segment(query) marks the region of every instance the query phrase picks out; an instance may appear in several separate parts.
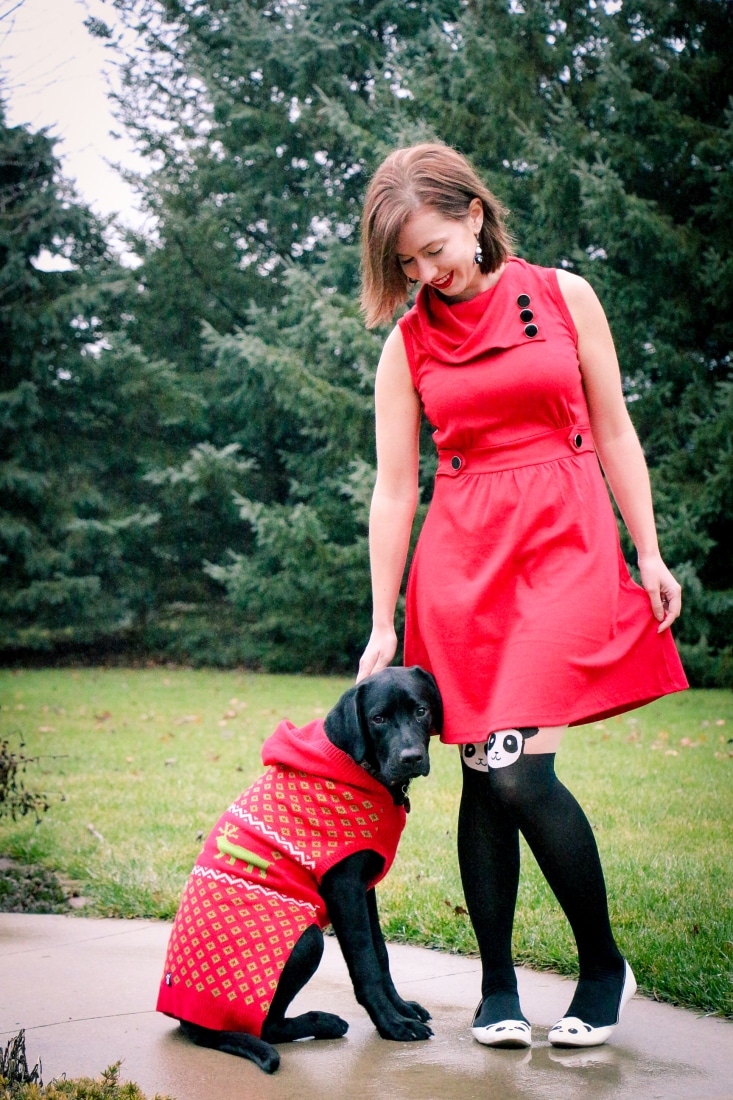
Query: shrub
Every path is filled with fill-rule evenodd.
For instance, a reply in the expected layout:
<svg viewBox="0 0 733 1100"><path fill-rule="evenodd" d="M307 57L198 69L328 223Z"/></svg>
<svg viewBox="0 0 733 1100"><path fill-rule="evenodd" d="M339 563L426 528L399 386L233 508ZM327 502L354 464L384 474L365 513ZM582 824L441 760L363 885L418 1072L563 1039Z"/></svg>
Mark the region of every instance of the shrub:
<svg viewBox="0 0 733 1100"><path fill-rule="evenodd" d="M73 1079L55 1079L45 1086L41 1080L41 1061L29 1072L25 1049L25 1035L22 1029L17 1036L9 1042L4 1052L0 1051L0 1100L91 1100L147 1100L138 1086L132 1082L120 1083L119 1079L120 1061L110 1066L102 1074L100 1080L84 1077ZM170 1100L172 1098L156 1094L153 1100Z"/></svg>
<svg viewBox="0 0 733 1100"><path fill-rule="evenodd" d="M37 763L38 758L25 755L23 751L25 746L21 740L19 752L12 751L9 740L3 739L0 743L0 818L5 815L15 819L19 816L24 816L31 812L36 814L36 821L40 821L40 814L48 810L49 803L45 794L27 790L23 779L28 765Z"/></svg>

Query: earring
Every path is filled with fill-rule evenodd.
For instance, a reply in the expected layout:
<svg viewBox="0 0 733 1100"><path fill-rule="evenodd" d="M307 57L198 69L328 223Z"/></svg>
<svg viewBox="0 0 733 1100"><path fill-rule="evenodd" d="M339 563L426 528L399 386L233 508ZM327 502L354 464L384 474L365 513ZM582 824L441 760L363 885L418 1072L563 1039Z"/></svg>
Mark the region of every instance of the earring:
<svg viewBox="0 0 733 1100"><path fill-rule="evenodd" d="M483 260L483 253L478 233L476 236L476 249L474 257L474 263L479 266Z"/></svg>

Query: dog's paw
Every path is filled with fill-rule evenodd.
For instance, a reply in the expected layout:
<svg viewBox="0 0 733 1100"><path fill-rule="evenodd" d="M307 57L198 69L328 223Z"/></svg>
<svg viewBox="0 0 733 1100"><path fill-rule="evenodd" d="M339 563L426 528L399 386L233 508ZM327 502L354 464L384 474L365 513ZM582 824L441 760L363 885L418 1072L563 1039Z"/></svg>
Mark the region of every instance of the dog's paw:
<svg viewBox="0 0 733 1100"><path fill-rule="evenodd" d="M429 1039L433 1034L431 1028L424 1022L417 1019L409 1019L401 1016L387 1022L383 1021L377 1024L377 1030L382 1038L394 1041L420 1041Z"/></svg>
<svg viewBox="0 0 733 1100"><path fill-rule="evenodd" d="M298 1018L305 1023L310 1036L315 1039L335 1039L343 1037L348 1030L349 1026L348 1022L334 1014L320 1011L311 1011Z"/></svg>
<svg viewBox="0 0 733 1100"><path fill-rule="evenodd" d="M409 1019L418 1019L424 1023L431 1019L430 1013L422 1006L418 1003L413 1001L404 1001L400 998L395 1004L395 1006L402 1016Z"/></svg>
<svg viewBox="0 0 733 1100"><path fill-rule="evenodd" d="M290 1042L301 1039L339 1039L348 1031L348 1022L333 1014L319 1011L310 1011L295 1017L287 1018L277 1021L268 1020L263 1028L262 1037L272 1043Z"/></svg>

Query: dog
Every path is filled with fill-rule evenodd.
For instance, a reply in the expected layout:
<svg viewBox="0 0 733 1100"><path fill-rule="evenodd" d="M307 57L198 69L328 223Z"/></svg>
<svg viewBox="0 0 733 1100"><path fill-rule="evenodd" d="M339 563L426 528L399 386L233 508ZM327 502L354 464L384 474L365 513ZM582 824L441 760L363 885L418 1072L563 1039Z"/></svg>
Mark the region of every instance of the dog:
<svg viewBox="0 0 733 1100"><path fill-rule="evenodd" d="M384 669L346 691L325 718L299 729L283 720L262 748L266 772L229 807L212 831L188 879L170 937L156 1009L180 1021L182 1031L193 1043L248 1059L270 1074L278 1068L281 1059L273 1044L305 1038L336 1039L346 1034L348 1023L332 1013L310 1012L287 1019L288 1005L316 971L323 953L323 930L330 922L343 952L358 1003L366 1009L381 1038L412 1042L430 1038L429 1014L419 1003L403 1001L393 986L374 888L391 866L409 806L408 788L412 778L429 773L429 739L442 728L442 704L435 679L420 667Z"/></svg>

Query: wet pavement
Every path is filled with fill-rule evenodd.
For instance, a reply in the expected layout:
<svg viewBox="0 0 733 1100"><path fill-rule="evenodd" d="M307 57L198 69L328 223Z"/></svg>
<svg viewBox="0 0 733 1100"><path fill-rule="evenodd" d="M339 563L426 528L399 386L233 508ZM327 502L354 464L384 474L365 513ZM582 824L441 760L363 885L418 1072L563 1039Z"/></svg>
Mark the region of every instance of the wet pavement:
<svg viewBox="0 0 733 1100"><path fill-rule="evenodd" d="M345 1039L323 1042L306 1041L280 1046L281 1069L269 1077L250 1063L188 1044L173 1021L153 1011L170 925L157 922L0 914L0 1047L24 1027L29 1065L42 1058L44 1083L56 1076L98 1076L109 1064L122 1060L121 1079L135 1081L150 1099L157 1092L181 1100L296 1100L306 1097L343 1100L607 1100L733 1100L733 1024L635 996L627 1007L621 1023L607 1045L582 1051L558 1050L547 1044L547 1031L568 1006L574 984L556 975L519 970L521 1005L533 1024L533 1047L528 1051L490 1050L473 1041L468 1028L479 994L479 961L400 945L389 945L394 981L403 997L420 1001L432 1013L435 1038L423 1043L394 1043L381 1040L363 1010L356 1004L337 942L329 936L319 972L293 1003L293 1012L321 1009L338 1013L351 1023Z"/></svg>

